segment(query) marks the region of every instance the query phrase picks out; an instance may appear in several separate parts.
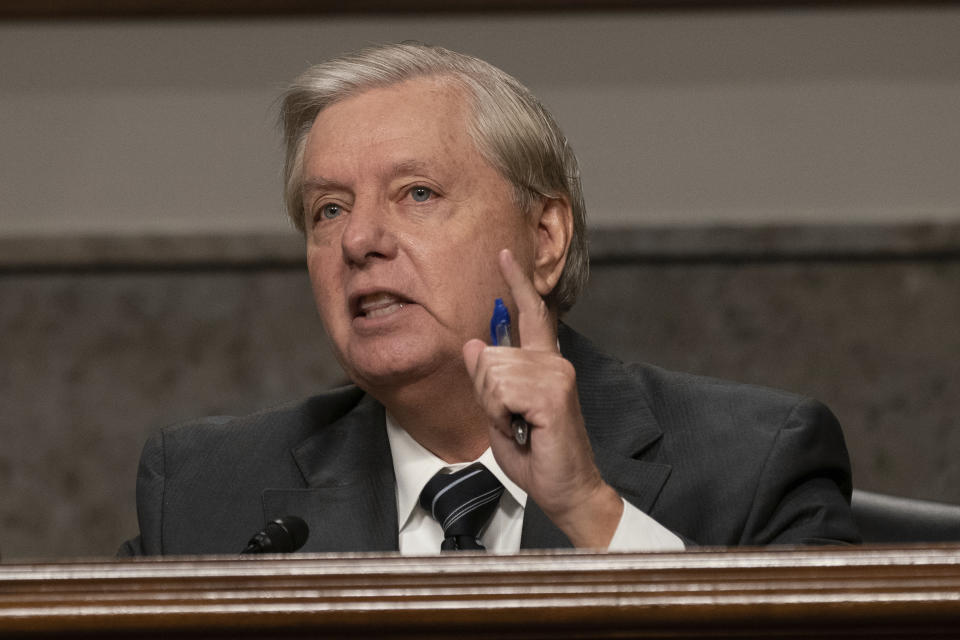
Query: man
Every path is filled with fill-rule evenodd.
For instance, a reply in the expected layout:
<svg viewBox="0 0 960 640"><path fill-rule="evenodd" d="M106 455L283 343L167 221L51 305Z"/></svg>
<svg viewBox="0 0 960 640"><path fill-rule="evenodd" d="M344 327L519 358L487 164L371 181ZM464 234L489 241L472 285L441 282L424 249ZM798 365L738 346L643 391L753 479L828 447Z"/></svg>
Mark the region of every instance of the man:
<svg viewBox="0 0 960 640"><path fill-rule="evenodd" d="M210 419L165 430L146 445L137 484L141 535L123 546L121 554L236 553L265 522L290 513L305 519L311 531L304 551L391 550L414 553L461 547L510 552L522 548L575 546L595 549L675 550L694 545L852 542L858 537L849 512L849 467L840 427L823 406L790 394L624 364L601 352L558 320L574 302L587 276L584 211L575 156L551 116L519 82L483 61L439 48L404 44L371 48L315 66L295 81L283 103L286 205L295 225L304 232L314 299L337 358L355 385L249 417ZM513 348L486 344L490 317L496 298L504 299L514 320ZM444 517L438 506L469 484L465 478L490 482ZM461 513L482 513L473 532L453 531ZM518 444L511 424L519 416L529 425L528 442Z"/></svg>

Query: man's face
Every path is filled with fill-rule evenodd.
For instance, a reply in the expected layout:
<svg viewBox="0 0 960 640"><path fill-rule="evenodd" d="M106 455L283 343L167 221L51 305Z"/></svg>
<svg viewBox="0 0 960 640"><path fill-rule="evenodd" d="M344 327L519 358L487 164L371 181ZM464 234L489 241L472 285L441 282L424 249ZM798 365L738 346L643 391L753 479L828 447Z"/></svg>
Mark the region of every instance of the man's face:
<svg viewBox="0 0 960 640"><path fill-rule="evenodd" d="M511 185L480 155L466 129L470 110L460 90L441 78L423 78L361 93L321 111L307 138L304 160L304 202L308 266L317 307L339 360L353 380L367 390L396 388L432 376L464 375L461 348L468 339L486 337L495 297L508 297L497 263L498 250L509 247L528 274L532 270L536 225L513 204Z"/></svg>

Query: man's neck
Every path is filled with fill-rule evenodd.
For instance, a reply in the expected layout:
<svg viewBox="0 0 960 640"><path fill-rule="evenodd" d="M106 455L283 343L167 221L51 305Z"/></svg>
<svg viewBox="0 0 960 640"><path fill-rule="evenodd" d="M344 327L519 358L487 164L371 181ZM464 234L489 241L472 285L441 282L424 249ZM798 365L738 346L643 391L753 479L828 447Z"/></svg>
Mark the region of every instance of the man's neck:
<svg viewBox="0 0 960 640"><path fill-rule="evenodd" d="M446 462L452 463L476 460L489 445L489 419L475 400L472 383L466 373L446 371L411 384L385 391L371 391L397 421L418 443Z"/></svg>

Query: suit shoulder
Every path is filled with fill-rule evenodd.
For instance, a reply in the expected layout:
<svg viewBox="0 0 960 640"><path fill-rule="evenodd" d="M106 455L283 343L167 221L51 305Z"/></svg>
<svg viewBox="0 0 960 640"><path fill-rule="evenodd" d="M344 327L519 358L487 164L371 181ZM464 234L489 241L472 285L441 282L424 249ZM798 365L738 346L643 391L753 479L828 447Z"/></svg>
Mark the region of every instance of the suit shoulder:
<svg viewBox="0 0 960 640"><path fill-rule="evenodd" d="M811 399L797 393L766 386L671 370L647 363L632 363L623 365L633 378L645 388L651 400L668 401L695 401L716 408L724 408L734 404L740 407L746 400L751 405L759 402L789 410L800 402Z"/></svg>
<svg viewBox="0 0 960 640"><path fill-rule="evenodd" d="M639 397L663 427L677 429L708 429L712 427L743 435L745 427L769 433L785 424L792 412L810 407L815 412L828 411L817 401L799 394L770 387L675 371L647 363L626 363L596 347L587 339L566 327L562 339L574 362L582 395L587 403L601 406L622 403L622 398Z"/></svg>
<svg viewBox="0 0 960 640"><path fill-rule="evenodd" d="M770 387L672 371L648 364L626 365L631 372L641 383L647 395L647 400L662 425L672 425L675 429L718 430L737 439L752 435L766 440L774 437L783 429L816 424L839 431L839 424L829 408L817 400L800 394Z"/></svg>
<svg viewBox="0 0 960 640"><path fill-rule="evenodd" d="M330 390L308 398L282 404L242 416L218 415L189 420L164 427L153 437L163 441L165 447L185 446L202 449L206 445L229 441L231 448L246 449L252 447L286 448L302 440L318 429L337 420L351 410L363 398L364 393L353 385Z"/></svg>

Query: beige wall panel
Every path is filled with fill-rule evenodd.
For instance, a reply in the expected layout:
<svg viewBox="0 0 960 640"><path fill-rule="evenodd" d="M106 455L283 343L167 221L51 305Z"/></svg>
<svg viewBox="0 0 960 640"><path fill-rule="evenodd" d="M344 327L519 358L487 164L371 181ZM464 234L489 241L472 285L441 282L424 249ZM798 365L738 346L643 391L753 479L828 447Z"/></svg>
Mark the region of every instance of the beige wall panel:
<svg viewBox="0 0 960 640"><path fill-rule="evenodd" d="M960 8L809 10L436 17L355 17L186 21L14 22L0 24L0 114L0 234L285 229L279 198L279 150L274 128L275 99L285 83L311 62L368 43L414 38L450 46L487 58L526 81L555 111L581 156L592 220L595 225L753 221L906 221L960 218L960 126Z"/></svg>

